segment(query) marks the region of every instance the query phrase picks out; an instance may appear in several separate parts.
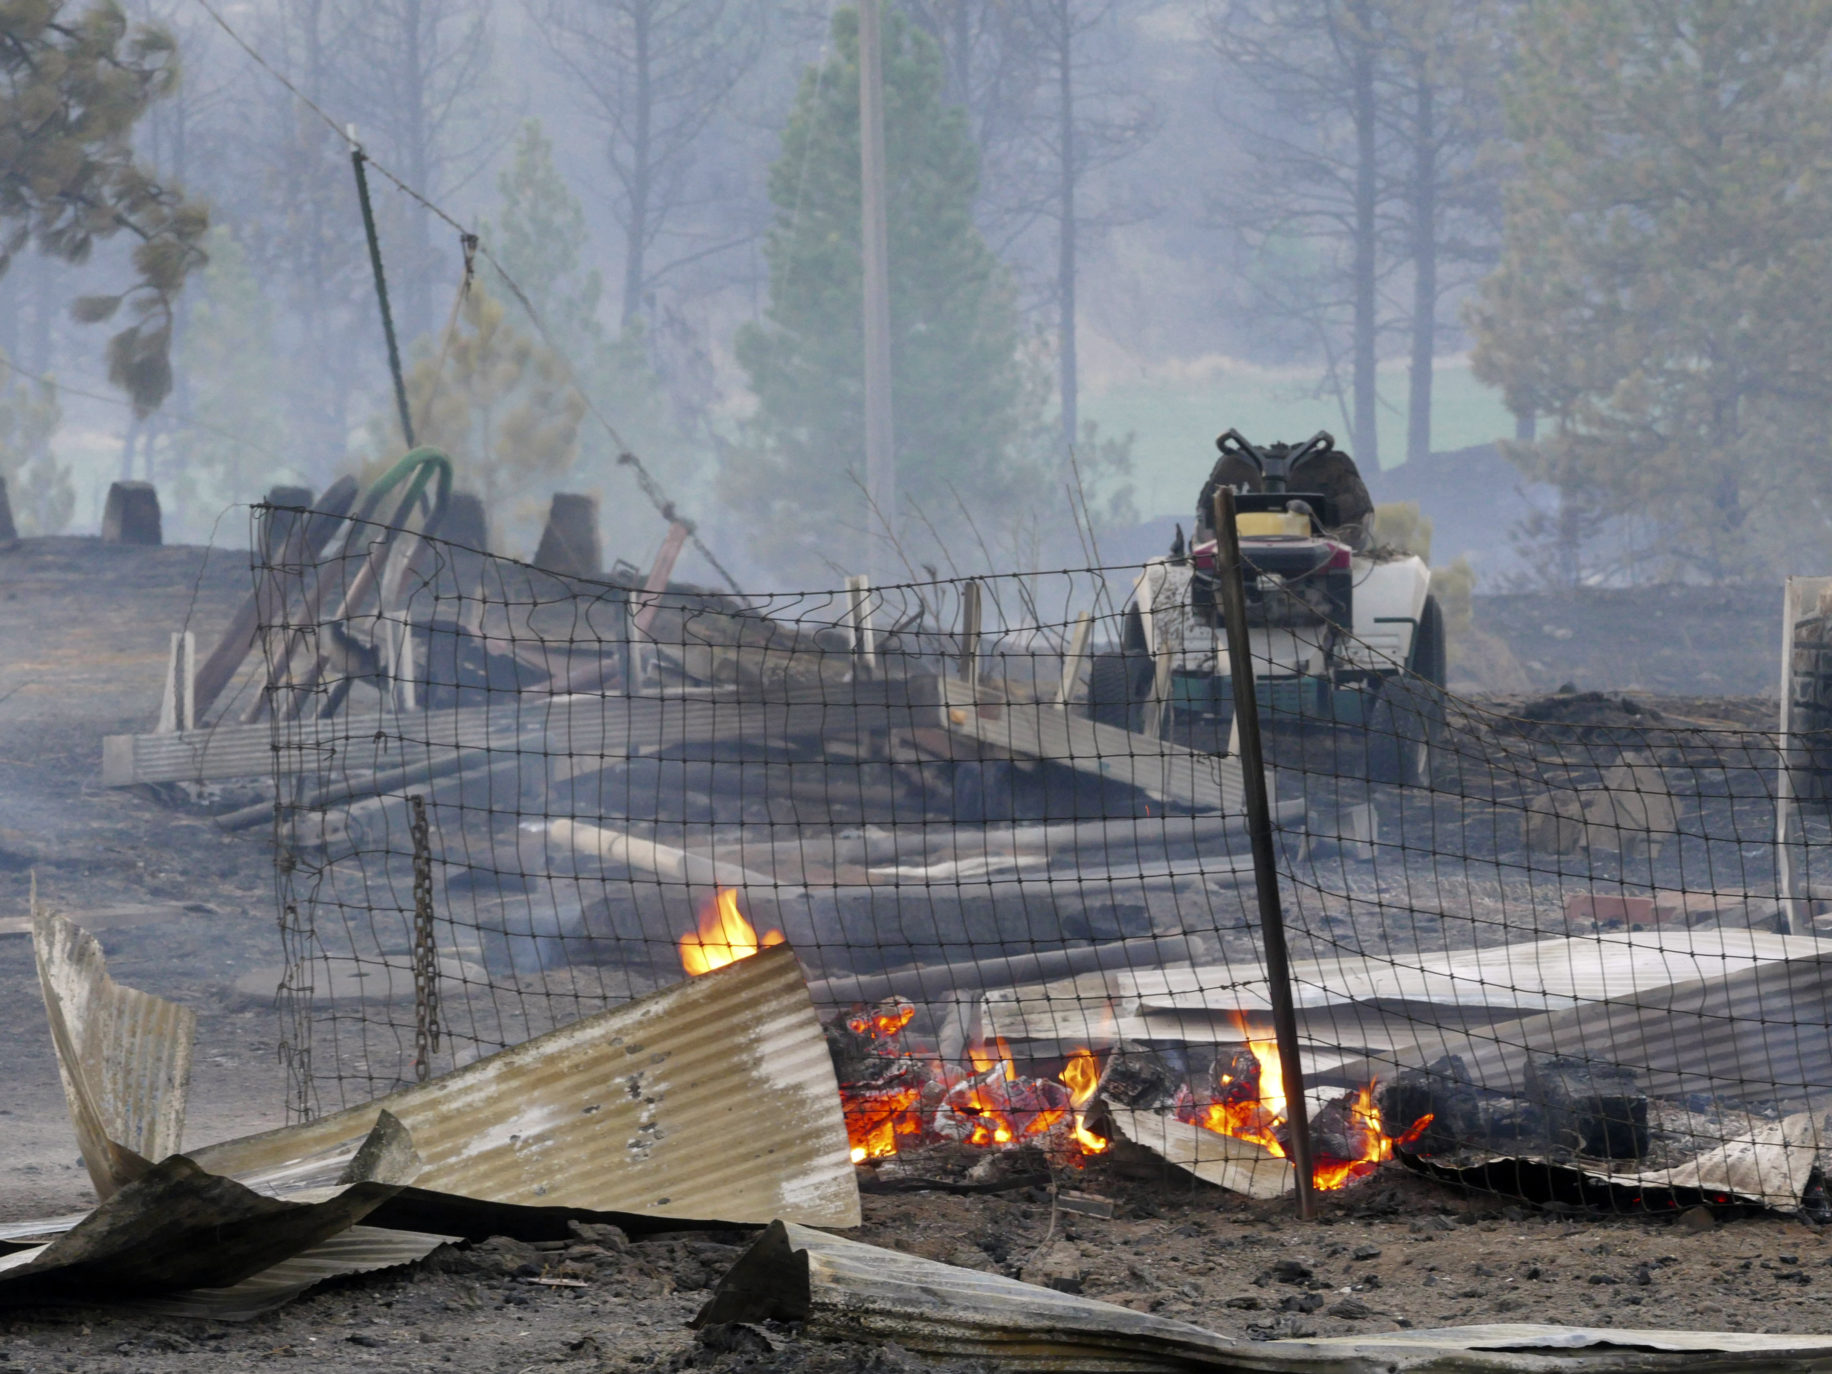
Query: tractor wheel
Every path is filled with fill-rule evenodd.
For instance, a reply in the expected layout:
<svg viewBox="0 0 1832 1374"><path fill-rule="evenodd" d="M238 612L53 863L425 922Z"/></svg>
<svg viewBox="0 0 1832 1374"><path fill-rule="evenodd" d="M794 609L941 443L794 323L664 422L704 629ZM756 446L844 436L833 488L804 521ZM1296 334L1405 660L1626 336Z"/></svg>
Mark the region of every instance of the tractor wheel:
<svg viewBox="0 0 1832 1374"><path fill-rule="evenodd" d="M1409 667L1415 676L1441 690L1447 683L1447 647L1443 611L1436 596L1427 595L1414 639Z"/></svg>
<svg viewBox="0 0 1832 1374"><path fill-rule="evenodd" d="M1443 730L1443 691L1434 684L1396 676L1383 683L1367 724L1367 776L1371 783L1413 787L1430 786L1433 749Z"/></svg>
<svg viewBox="0 0 1832 1374"><path fill-rule="evenodd" d="M1134 683L1137 676L1134 656L1122 653L1095 654L1090 663L1087 705L1087 716L1096 723L1127 730L1135 729L1135 709L1140 703L1134 692Z"/></svg>

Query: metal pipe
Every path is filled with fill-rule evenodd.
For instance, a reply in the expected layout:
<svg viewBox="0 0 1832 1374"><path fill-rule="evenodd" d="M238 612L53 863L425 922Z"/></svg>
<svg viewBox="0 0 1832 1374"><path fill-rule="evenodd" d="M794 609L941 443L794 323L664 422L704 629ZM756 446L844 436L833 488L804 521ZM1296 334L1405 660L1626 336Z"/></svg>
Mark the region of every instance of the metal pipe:
<svg viewBox="0 0 1832 1374"><path fill-rule="evenodd" d="M1268 976L1275 1034L1281 1059L1300 1214L1306 1221L1314 1217L1313 1170L1306 1099L1273 839L1273 822L1266 784L1233 489L1224 486L1215 496L1215 527L1217 538L1217 591L1222 602L1230 664L1230 684Z"/></svg>
<svg viewBox="0 0 1832 1374"><path fill-rule="evenodd" d="M365 169L366 157L360 146L352 146L351 157L385 337L388 358L406 447L410 450L416 447L414 432L395 329L386 287L382 258Z"/></svg>

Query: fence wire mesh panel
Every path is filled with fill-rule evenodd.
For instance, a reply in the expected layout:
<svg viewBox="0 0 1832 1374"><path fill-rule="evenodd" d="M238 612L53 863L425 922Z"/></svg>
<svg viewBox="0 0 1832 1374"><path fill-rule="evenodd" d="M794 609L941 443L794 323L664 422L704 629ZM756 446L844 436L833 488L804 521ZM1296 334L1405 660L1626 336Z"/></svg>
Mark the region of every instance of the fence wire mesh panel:
<svg viewBox="0 0 1832 1374"><path fill-rule="evenodd" d="M1263 1197L1291 1189L1291 1133L1235 734L1234 695L1210 545L1145 565L743 597L632 576L568 577L398 528L346 519L315 557L282 536L305 513L263 507L257 529L262 711L273 736L278 887L286 952L284 1048L295 1116L350 1105L787 939L827 1027L856 1160L895 1170L926 1147L1037 1151L1064 1168L1124 1138L1210 1180ZM1628 1211L1737 1200L1793 1210L1825 1208L1817 1163L1832 1069L1820 854L1832 833L1819 775L1819 637L1802 632L1795 743L1575 692L1506 716L1444 691L1445 627L1415 559L1369 550L1337 567L1291 567L1249 540L1243 586L1317 1185L1344 1187L1390 1159L1472 1188Z"/></svg>

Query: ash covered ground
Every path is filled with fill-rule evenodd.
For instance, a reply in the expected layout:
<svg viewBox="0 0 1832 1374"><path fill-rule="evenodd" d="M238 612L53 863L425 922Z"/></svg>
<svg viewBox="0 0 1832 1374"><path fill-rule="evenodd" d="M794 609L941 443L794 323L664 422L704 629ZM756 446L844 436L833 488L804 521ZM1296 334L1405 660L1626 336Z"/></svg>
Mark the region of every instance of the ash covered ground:
<svg viewBox="0 0 1832 1374"><path fill-rule="evenodd" d="M1601 1325L1802 1331L1823 1327L1821 1286L1832 1284L1832 1246L1808 1223L1763 1216L1706 1220L1578 1217L1458 1193L1394 1167L1326 1201L1320 1223L1297 1224L1290 1204L1253 1204L1122 1151L1091 1162L1066 1183L1117 1201L1111 1220L1056 1212L1042 1182L994 1195L868 1195L861 1239L939 1259L1031 1277L1248 1338L1509 1319ZM27 541L0 560L0 917L24 915L33 871L43 900L82 924L87 912L117 913L96 926L116 979L196 1008L200 1022L187 1139L196 1144L281 1123L284 1092L276 1009L248 980L280 960L271 853L262 829L223 835L197 801L149 789L104 790L99 781L102 737L150 728L170 632L188 624L205 650L251 583L244 553L106 548L89 539ZM506 1239L440 1251L420 1266L331 1284L280 1312L241 1326L208 1325L92 1310L0 1315L0 1368L128 1370L242 1365L304 1357L332 1367L831 1369L920 1367L899 1351L808 1347L786 1332L702 1340L684 1327L748 1236L695 1232L619 1244L612 1238L540 1249ZM77 1211L91 1201L60 1092L27 938L0 934L0 1028L9 1050L0 1099L0 1220ZM1772 704L1705 696L1712 680L1757 688L1742 647L1748 616L1731 610L1738 623L1701 642L1725 646L1684 699L1638 698L1673 717L1759 727L1773 720ZM1561 622L1576 643L1588 633L1575 613ZM583 1287L546 1287L532 1278L575 1277Z"/></svg>

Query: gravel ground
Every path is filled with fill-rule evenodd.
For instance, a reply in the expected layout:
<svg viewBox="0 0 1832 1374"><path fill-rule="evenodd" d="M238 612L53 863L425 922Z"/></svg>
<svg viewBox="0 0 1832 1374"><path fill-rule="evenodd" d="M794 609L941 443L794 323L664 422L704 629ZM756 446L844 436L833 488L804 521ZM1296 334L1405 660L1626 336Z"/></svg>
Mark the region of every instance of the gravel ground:
<svg viewBox="0 0 1832 1374"><path fill-rule="evenodd" d="M1364 1333L1501 1320L1600 1326L1823 1333L1825 1288L1832 1285L1832 1244L1806 1223L1774 1217L1595 1218L1539 1212L1446 1190L1395 1167L1326 1200L1316 1223L1297 1223L1290 1203L1253 1204L1140 1159L1100 1159L1072 1179L1076 1187L1116 1200L1116 1216L1102 1220L1056 1211L1043 1187L990 1195L867 1195L861 1240L960 1265L1009 1274L1208 1327L1241 1340ZM441 1249L417 1266L329 1284L278 1312L241 1324L212 1324L85 1309L0 1315L0 1369L110 1371L254 1368L276 1359L306 1358L325 1368L497 1370L895 1370L931 1367L903 1351L804 1344L791 1329L769 1333L774 1350L753 1333L713 1332L711 1342L685 1326L749 1238L745 1232L669 1233L622 1245L615 1237L534 1245L506 1239ZM571 1279L581 1286L551 1287L534 1279Z"/></svg>

